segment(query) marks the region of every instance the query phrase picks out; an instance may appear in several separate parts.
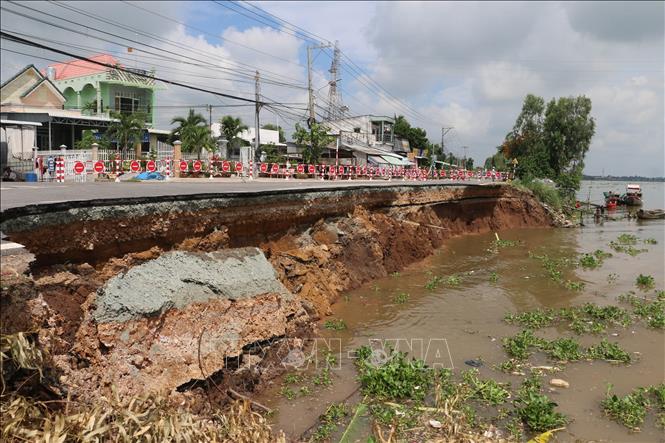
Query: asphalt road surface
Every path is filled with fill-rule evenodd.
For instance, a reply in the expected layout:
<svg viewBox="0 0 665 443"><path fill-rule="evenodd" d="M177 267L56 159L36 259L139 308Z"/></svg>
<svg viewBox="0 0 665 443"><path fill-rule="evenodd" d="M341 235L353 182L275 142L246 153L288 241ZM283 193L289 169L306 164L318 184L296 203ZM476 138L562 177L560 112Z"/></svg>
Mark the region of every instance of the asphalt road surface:
<svg viewBox="0 0 665 443"><path fill-rule="evenodd" d="M123 182L53 183L1 182L0 187L0 210L36 204L55 203L71 201L82 201L96 199L199 194L207 193L242 192L250 193L271 190L322 188L337 188L351 186L362 186L373 187L391 185L424 186L435 184L444 184L453 186L479 184L478 180L464 181L439 180L420 182L398 180L342 180L334 181L308 180L260 179L243 181L237 178L209 179L179 179L157 182Z"/></svg>

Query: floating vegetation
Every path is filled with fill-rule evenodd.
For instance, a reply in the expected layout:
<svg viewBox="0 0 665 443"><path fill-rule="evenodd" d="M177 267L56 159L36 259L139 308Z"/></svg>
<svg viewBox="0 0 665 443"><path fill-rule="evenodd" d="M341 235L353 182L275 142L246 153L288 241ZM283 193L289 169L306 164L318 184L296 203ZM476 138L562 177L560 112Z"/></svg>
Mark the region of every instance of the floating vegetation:
<svg viewBox="0 0 665 443"><path fill-rule="evenodd" d="M633 309L633 314L645 321L649 327L657 329L665 329L665 296L662 295L662 291L659 291L655 300L637 297L633 291L629 291L628 293L619 296L620 301L630 304Z"/></svg>
<svg viewBox="0 0 665 443"><path fill-rule="evenodd" d="M540 261L543 267L547 272L548 277L553 281L563 285L567 288L573 290L581 290L585 287L583 282L575 282L563 279L563 269L569 269L576 266L576 262L569 258L553 258L546 254L542 255L536 255L530 252L529 251L529 256Z"/></svg>
<svg viewBox="0 0 665 443"><path fill-rule="evenodd" d="M368 347L362 347L355 353L358 357L356 362L359 372L359 379L364 393L378 398L391 399L423 399L433 382L433 372L429 370L423 361L417 359L409 360L404 352L392 352L386 356L386 361L378 365L369 358L372 354L372 350Z"/></svg>
<svg viewBox="0 0 665 443"><path fill-rule="evenodd" d="M601 406L606 415L613 420L618 422L634 431L638 431L645 419L647 412L651 405L648 396L650 389L641 387L634 390L625 396L621 397L611 393L613 385L609 384L607 389L606 398L601 402Z"/></svg>
<svg viewBox="0 0 665 443"><path fill-rule="evenodd" d="M610 326L618 326L625 327L635 321L628 311L620 307L611 305L602 307L592 303L587 303L581 306L562 308L558 310L548 309L538 309L521 313L509 313L504 318L505 322L534 330L559 324L566 323L569 329L579 334L586 333L602 333Z"/></svg>
<svg viewBox="0 0 665 443"><path fill-rule="evenodd" d="M400 277L400 273L397 271L394 272L390 274L391 277L396 278Z"/></svg>
<svg viewBox="0 0 665 443"><path fill-rule="evenodd" d="M510 385L503 383L499 383L492 379L482 380L478 378L478 369L472 369L462 374L462 380L470 387L472 392L470 397L487 403L494 406L505 403L510 397Z"/></svg>
<svg viewBox="0 0 665 443"><path fill-rule="evenodd" d="M580 257L579 262L582 267L586 269L594 269L600 266L601 264L601 260L597 259L595 255L586 253L588 254L584 254Z"/></svg>
<svg viewBox="0 0 665 443"><path fill-rule="evenodd" d="M397 304L403 304L407 303L410 297L410 295L409 294L404 292L400 292L393 297L393 302Z"/></svg>
<svg viewBox="0 0 665 443"><path fill-rule="evenodd" d="M610 284L615 284L618 279L618 274L614 273L609 273L607 277L607 282Z"/></svg>
<svg viewBox="0 0 665 443"><path fill-rule="evenodd" d="M495 254L499 252L499 249L518 246L522 244L522 242L517 240L509 240L501 239L497 233L495 233L495 238L492 242L491 246L488 251Z"/></svg>
<svg viewBox="0 0 665 443"><path fill-rule="evenodd" d="M328 406L323 414L319 418L320 423L311 437L311 441L321 441L328 440L333 431L341 424L343 419L349 414L346 403L333 403Z"/></svg>
<svg viewBox="0 0 665 443"><path fill-rule="evenodd" d="M539 392L541 388L539 379L536 377L532 377L526 380L518 392L515 404L517 413L530 430L537 432L542 432L560 428L567 423L567 419L565 415L555 410L557 404L544 395Z"/></svg>
<svg viewBox="0 0 665 443"><path fill-rule="evenodd" d="M616 361L624 363L629 363L631 359L630 355L622 349L615 343L611 343L604 339L597 345L592 346L585 350L578 342L570 338L559 338L551 341L535 336L531 330L524 330L512 337L505 337L503 340L503 347L507 354L511 357L518 360L527 360L534 352L539 351L543 352L552 359L562 362L571 361L577 361L585 359L597 360Z"/></svg>
<svg viewBox="0 0 665 443"><path fill-rule="evenodd" d="M452 275L447 277L445 281L447 285L455 287L460 285L462 281L462 277L458 275Z"/></svg>
<svg viewBox="0 0 665 443"><path fill-rule="evenodd" d="M498 272L493 271L490 273L489 280L491 283L495 283L498 282L499 277L497 273Z"/></svg>
<svg viewBox="0 0 665 443"><path fill-rule="evenodd" d="M655 287L655 282L654 278L650 275L644 275L640 274L636 279L636 283L635 283L638 288L644 291L652 289Z"/></svg>
<svg viewBox="0 0 665 443"><path fill-rule="evenodd" d="M336 330L343 330L347 329L347 326L343 319L331 319L325 321L324 326L325 329Z"/></svg>
<svg viewBox="0 0 665 443"><path fill-rule="evenodd" d="M634 246L637 244L638 240L637 236L630 234L621 234L617 239L610 242L609 246L616 251L625 253L629 255L634 256L647 251L646 249L638 249ZM645 243L650 244L646 240Z"/></svg>
<svg viewBox="0 0 665 443"><path fill-rule="evenodd" d="M652 238L648 238L643 240L643 243L648 244L654 245L658 243L656 239Z"/></svg>
<svg viewBox="0 0 665 443"><path fill-rule="evenodd" d="M432 276L427 282L424 287L428 290L433 290L437 288L442 282L443 281L442 277L438 276Z"/></svg>

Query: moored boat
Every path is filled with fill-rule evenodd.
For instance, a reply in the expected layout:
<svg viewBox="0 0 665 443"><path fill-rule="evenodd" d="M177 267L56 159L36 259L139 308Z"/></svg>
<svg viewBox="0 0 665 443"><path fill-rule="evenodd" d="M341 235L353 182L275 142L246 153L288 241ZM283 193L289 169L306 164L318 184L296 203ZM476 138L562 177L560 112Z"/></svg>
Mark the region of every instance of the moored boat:
<svg viewBox="0 0 665 443"><path fill-rule="evenodd" d="M607 191L609 192L603 192L605 199L605 204L608 209L612 209L616 208L617 204L620 204L621 197L619 194L612 191Z"/></svg>
<svg viewBox="0 0 665 443"><path fill-rule="evenodd" d="M646 210L640 209L637 213L637 218L642 219L665 219L665 210L660 209L652 210Z"/></svg>
<svg viewBox="0 0 665 443"><path fill-rule="evenodd" d="M626 188L626 193L621 197L621 201L626 205L631 206L638 206L642 205L642 194L641 189L639 184L628 184Z"/></svg>

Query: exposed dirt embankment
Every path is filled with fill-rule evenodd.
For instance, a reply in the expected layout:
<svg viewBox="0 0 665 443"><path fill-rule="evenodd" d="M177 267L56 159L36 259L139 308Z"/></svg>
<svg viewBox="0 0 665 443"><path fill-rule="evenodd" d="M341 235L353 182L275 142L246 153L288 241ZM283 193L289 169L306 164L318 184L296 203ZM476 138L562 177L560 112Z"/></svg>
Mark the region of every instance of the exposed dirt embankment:
<svg viewBox="0 0 665 443"><path fill-rule="evenodd" d="M217 386L216 392L229 387L250 391L280 370L285 352L303 345L300 338L311 334L311 321L327 313L338 294L426 257L452 236L508 228L552 225L551 217L534 198L507 186L441 187L393 187L389 188L259 194L167 202L157 201L106 206L31 208L4 214L1 228L13 240L22 243L41 260L29 275L3 279L0 317L2 333L38 330L40 344L50 352L55 370L54 383L77 398L92 398L116 386L122 395L166 390L179 399L196 387Z"/></svg>

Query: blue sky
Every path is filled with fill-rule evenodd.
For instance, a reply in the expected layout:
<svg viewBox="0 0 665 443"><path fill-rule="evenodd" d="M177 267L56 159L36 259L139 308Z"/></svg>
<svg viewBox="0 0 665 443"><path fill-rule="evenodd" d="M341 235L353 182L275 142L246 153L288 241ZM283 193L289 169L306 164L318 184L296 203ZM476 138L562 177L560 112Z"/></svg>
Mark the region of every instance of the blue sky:
<svg viewBox="0 0 665 443"><path fill-rule="evenodd" d="M343 100L353 114L406 114L412 123L425 129L433 142L440 142L440 126L454 126L446 145L459 154L462 146L469 146L469 154L479 161L492 154L512 126L527 92L547 98L583 94L592 98L597 129L586 163L586 173L665 175L663 72L665 47L663 30L665 17L662 2L516 3L504 2L256 2L257 6L326 39L338 40L345 54L400 101L366 86L368 81L350 74L356 68L345 59L341 83ZM157 40L134 35L134 39L176 52L181 57L200 58L249 73L257 67L265 77L278 78L299 88L262 84L263 96L293 104L282 116L264 108L261 119L285 125L288 134L295 121L305 115L306 42L211 2L134 2L136 6L182 21L205 32L187 28L122 2L70 2L71 6L155 35ZM75 29L90 28L83 37L2 12L2 29L22 32L53 41L113 51L127 64L146 67L155 62L159 75L242 96L251 96L253 87L250 78L230 80L218 71L192 65L187 59L179 62L147 60L140 48L128 57L122 43L112 45L95 39L95 28L118 33L117 27L92 20L60 6L42 2L25 2L27 6L80 23ZM229 100L170 87L160 93L159 104L184 108L160 108L159 126L167 127L173 115L186 113L186 104L231 104ZM28 56L2 52L1 76L4 80L27 63L48 64L34 56L61 57L41 51L21 48ZM314 83L323 107L326 96L330 54L321 51L316 57ZM251 107L214 109L214 120L229 112L253 122ZM174 41L188 49L175 48L163 39ZM2 48L17 50L17 46L3 41ZM7 9L22 10L16 5L2 2ZM261 50L264 54L246 49L236 43ZM251 4L239 3L251 10Z"/></svg>

